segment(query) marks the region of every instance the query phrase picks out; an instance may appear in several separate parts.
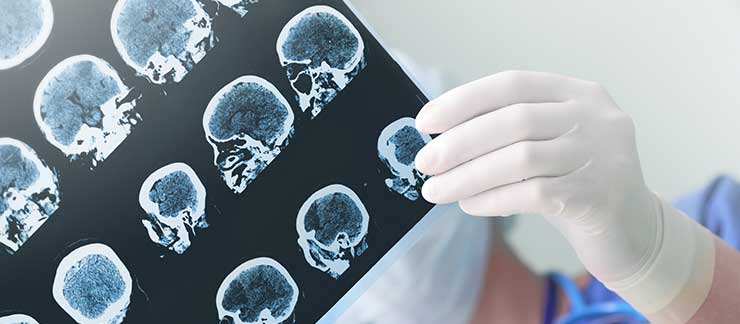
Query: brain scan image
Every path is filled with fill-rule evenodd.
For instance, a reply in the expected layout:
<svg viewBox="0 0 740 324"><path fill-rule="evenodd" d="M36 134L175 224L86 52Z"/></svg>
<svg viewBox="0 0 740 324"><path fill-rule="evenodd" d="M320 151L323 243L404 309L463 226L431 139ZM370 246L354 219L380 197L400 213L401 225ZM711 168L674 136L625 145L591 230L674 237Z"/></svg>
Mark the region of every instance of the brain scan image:
<svg viewBox="0 0 740 324"><path fill-rule="evenodd" d="M9 138L0 138L0 244L8 254L14 254L44 223L58 209L60 202L59 182L57 176L38 156L29 146L17 140Z"/></svg>
<svg viewBox="0 0 740 324"><path fill-rule="evenodd" d="M57 269L53 284L52 293L57 304L71 317L79 324L119 324L123 322L127 312L132 291L132 278L127 268L111 248L103 244L95 243L78 248L62 259Z"/></svg>
<svg viewBox="0 0 740 324"><path fill-rule="evenodd" d="M216 298L216 304L220 321L236 324L277 324L285 322L291 316L298 300L299 290L294 280L285 268L273 259L263 257L250 260L244 263L231 272L224 280L219 288Z"/></svg>
<svg viewBox="0 0 740 324"><path fill-rule="evenodd" d="M313 6L300 13L288 22L280 34L277 43L277 51L281 63L286 70L292 87L296 93L301 110L310 114L311 118L315 118L329 102L353 80L366 65L363 40L357 29L340 13L334 9L326 6Z"/></svg>
<svg viewBox="0 0 740 324"><path fill-rule="evenodd" d="M141 116L135 112L136 100L129 97L131 89L125 85L113 67L100 58L88 55L81 55L68 58L56 65L44 78L36 90L33 106L36 122L48 141L60 150L72 161L78 160L94 168L108 157L127 137L137 123L141 121Z"/></svg>
<svg viewBox="0 0 740 324"><path fill-rule="evenodd" d="M369 222L369 215L364 205L356 194L349 188L343 185L335 184L326 187L312 194L303 204L298 214L296 225L299 237L298 243L304 253L305 259L311 266L324 272L337 280L350 266L351 260L360 255L367 249L366 239Z"/></svg>
<svg viewBox="0 0 740 324"><path fill-rule="evenodd" d="M35 319L27 315L21 314L13 314L15 315L4 316L0 317L0 324L39 324Z"/></svg>
<svg viewBox="0 0 740 324"><path fill-rule="evenodd" d="M244 76L233 81L221 89L210 101L203 118L203 126L207 140L214 149L214 162L227 186L235 193L242 193L250 183L254 181L283 150L287 145L294 132L294 115L289 103L272 84L261 78L253 76Z"/></svg>
<svg viewBox="0 0 740 324"><path fill-rule="evenodd" d="M399 194L412 201L416 201L420 195L421 187L423 183L428 177L420 173L415 167L414 161L417 154L426 144L432 140L430 136L419 132L415 127L415 119L407 117L393 122L384 129L379 137L377 145L379 157L389 169L393 177L385 180L386 186L391 190Z"/></svg>
<svg viewBox="0 0 740 324"><path fill-rule="evenodd" d="M242 17L246 16L250 7L256 5L260 0L216 0L222 5L226 6L230 8Z"/></svg>
<svg viewBox="0 0 740 324"><path fill-rule="evenodd" d="M146 215L142 222L153 242L179 254L183 253L191 246L191 239L195 237L197 229L208 228L205 211L206 192L205 188L196 174L188 165L181 163L174 163L161 168L150 175L143 184L139 196L139 202Z"/></svg>
<svg viewBox="0 0 740 324"><path fill-rule="evenodd" d="M53 12L50 0L1 0L0 5L0 38L0 70L12 68L21 64L40 50L50 35L53 23Z"/></svg>
<svg viewBox="0 0 740 324"><path fill-rule="evenodd" d="M175 83L180 82L206 55L214 46L216 40L212 32L211 19L197 0L119 0L114 9L111 24L111 32L115 46L124 61L139 74L146 77L149 81L156 84Z"/></svg>

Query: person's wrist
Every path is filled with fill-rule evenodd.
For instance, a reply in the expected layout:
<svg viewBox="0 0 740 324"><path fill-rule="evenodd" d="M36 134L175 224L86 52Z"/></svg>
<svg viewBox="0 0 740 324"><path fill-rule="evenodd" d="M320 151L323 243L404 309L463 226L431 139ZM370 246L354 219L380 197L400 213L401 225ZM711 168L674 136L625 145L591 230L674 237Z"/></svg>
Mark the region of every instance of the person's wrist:
<svg viewBox="0 0 740 324"><path fill-rule="evenodd" d="M588 271L602 283L620 283L630 279L648 265L655 256L659 238L659 232L661 213L661 202L648 188L630 190L629 194L612 203L620 208L606 208L611 211L607 214L591 215L594 220L580 224L571 224L569 232L571 243Z"/></svg>
<svg viewBox="0 0 740 324"><path fill-rule="evenodd" d="M605 285L617 293L654 323L685 323L695 314L708 294L713 279L714 247L711 233L655 195L660 207L654 243L646 260L635 273L621 280L604 282Z"/></svg>

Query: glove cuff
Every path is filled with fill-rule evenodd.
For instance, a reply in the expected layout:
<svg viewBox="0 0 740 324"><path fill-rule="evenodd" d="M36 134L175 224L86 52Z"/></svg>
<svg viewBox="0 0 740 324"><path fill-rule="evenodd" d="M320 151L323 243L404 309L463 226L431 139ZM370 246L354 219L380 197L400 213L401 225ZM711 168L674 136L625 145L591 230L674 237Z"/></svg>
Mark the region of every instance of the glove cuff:
<svg viewBox="0 0 740 324"><path fill-rule="evenodd" d="M687 323L702 305L708 296L714 276L715 253L713 235L706 229L655 195L661 210L658 214L656 239L650 258L635 274L623 280L604 284L617 293L654 323Z"/></svg>

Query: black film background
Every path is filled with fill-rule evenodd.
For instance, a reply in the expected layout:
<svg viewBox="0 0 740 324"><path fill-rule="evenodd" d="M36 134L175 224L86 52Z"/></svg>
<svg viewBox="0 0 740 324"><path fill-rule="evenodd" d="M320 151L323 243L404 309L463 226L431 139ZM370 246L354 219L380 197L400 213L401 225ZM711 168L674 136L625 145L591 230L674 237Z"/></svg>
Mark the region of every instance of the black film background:
<svg viewBox="0 0 740 324"><path fill-rule="evenodd" d="M388 172L377 156L376 141L383 128L400 117L413 116L427 100L342 1L271 0L258 2L243 19L225 7L218 8L218 15L213 17L217 44L181 83L163 86L152 85L126 65L116 51L111 38L109 24L115 0L55 0L53 32L40 52L21 66L0 72L0 137L12 137L28 144L59 173L62 201L59 209L14 256L0 255L0 312L16 311L30 314L41 323L74 323L53 300L51 289L56 268L61 258L83 242L102 242L112 247L127 266L135 280L134 295L125 323L217 323L215 293L226 275L245 260L269 255L286 267L296 281L301 292L293 318L296 323L314 323L396 243L432 206L422 201L411 202L384 187ZM86 166L71 162L45 139L33 119L32 102L37 85L50 69L65 58L80 54L91 54L110 62L127 84L143 94L136 108L144 119L103 164L92 171ZM296 132L288 148L240 196L230 192L213 164L213 154L202 129L202 115L210 99L221 87L242 75L256 75L271 81L290 102L296 114ZM342 12L360 30L366 46L367 66L316 120L307 120L300 111L275 49L277 36L286 22L308 6L326 4ZM307 264L298 246L294 220L303 201L315 191L331 183L341 183L355 190L371 214L367 250L338 281ZM207 217L210 227L201 231L186 254L177 256L150 241L140 220L144 212L138 204L138 191L149 173L171 162L185 162L195 170L207 188ZM216 10L216 4L203 0L210 14Z"/></svg>

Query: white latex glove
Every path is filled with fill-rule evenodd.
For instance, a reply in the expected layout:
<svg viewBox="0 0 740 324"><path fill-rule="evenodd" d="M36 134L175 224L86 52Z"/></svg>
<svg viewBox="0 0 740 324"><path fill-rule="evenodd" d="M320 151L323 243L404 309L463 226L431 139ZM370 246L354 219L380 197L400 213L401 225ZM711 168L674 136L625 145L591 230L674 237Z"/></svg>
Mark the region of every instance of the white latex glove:
<svg viewBox="0 0 740 324"><path fill-rule="evenodd" d="M616 105L604 88L595 83L544 73L515 71L500 73L457 88L432 101L417 115L417 129L428 134L441 134L420 151L415 166L422 172L434 176L426 182L422 192L427 201L441 204L459 201L461 208L469 214L487 216L522 214L543 214L569 241L588 270L596 277L656 323L679 323L688 321L704 301L711 285L714 252L711 234L659 199L645 186L636 147L634 126L631 118Z"/></svg>

